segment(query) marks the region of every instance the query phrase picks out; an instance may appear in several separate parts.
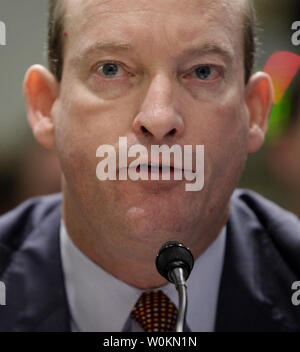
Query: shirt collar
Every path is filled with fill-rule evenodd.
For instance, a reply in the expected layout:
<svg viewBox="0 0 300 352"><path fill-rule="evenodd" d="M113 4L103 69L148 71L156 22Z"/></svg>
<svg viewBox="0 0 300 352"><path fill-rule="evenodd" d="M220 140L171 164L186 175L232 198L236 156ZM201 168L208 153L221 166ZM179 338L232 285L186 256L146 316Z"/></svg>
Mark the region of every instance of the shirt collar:
<svg viewBox="0 0 300 352"><path fill-rule="evenodd" d="M92 261L73 244L62 219L60 230L61 252L67 295L73 322L79 331L102 332L113 332L122 331L133 307L144 290L132 286L114 277ZM219 286L223 264L225 248L226 227L224 227L217 238L209 248L195 261L194 268L188 280L188 298L187 323L191 331L213 331L215 322ZM174 284L166 284L160 288L171 300L177 306L178 304L178 295Z"/></svg>

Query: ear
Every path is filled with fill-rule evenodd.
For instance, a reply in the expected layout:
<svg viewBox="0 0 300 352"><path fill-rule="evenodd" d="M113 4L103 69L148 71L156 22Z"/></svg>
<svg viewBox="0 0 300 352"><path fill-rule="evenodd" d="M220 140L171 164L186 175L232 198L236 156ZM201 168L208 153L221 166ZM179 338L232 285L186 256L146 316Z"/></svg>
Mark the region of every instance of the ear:
<svg viewBox="0 0 300 352"><path fill-rule="evenodd" d="M51 111L54 103L58 96L59 92L59 84L55 78L45 67L38 65L34 65L27 70L24 81L24 92L27 108L28 120L35 137L39 143L48 149L55 149L54 123Z"/></svg>
<svg viewBox="0 0 300 352"><path fill-rule="evenodd" d="M249 154L254 153L260 149L264 141L267 132L269 120L270 115L272 110L274 98L273 87L272 81L269 75L263 72L258 72L251 76L246 88L246 102L248 107L249 113L249 139L248 152Z"/></svg>

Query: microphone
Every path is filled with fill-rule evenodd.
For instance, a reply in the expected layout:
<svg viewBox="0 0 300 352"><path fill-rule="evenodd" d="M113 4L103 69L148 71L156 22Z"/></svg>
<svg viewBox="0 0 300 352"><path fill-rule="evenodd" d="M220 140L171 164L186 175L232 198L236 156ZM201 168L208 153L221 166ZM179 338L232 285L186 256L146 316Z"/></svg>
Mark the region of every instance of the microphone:
<svg viewBox="0 0 300 352"><path fill-rule="evenodd" d="M186 281L189 276L194 264L194 259L192 254L190 250L181 243L177 241L168 241L161 247L157 255L156 260L156 267L159 273L171 283L175 284L177 290L179 295L179 305L177 321L176 326L176 332L183 332L184 325L186 317L187 303L187 288Z"/></svg>

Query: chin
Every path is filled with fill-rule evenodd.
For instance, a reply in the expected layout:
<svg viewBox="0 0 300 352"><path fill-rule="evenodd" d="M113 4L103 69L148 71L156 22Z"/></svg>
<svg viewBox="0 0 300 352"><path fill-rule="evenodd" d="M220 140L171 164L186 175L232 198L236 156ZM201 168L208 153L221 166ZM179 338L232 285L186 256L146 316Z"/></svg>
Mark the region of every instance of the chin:
<svg viewBox="0 0 300 352"><path fill-rule="evenodd" d="M152 203L150 206L146 204L138 207L134 206L128 209L125 214L124 223L130 233L134 234L140 238L142 237L145 240L151 240L151 236L157 236L158 240L162 236L167 239L174 238L174 235L182 233L188 227L188 223L192 220L189 215L191 212L189 208L176 206L172 207L172 203L170 202L167 204L161 205L163 204Z"/></svg>

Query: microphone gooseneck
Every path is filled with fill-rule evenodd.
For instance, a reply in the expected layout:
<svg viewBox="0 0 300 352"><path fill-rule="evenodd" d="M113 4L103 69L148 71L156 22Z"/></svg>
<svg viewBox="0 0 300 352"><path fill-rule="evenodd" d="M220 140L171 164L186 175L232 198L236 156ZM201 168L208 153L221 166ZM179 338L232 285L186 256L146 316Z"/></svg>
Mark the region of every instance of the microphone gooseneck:
<svg viewBox="0 0 300 352"><path fill-rule="evenodd" d="M175 285L179 295L179 305L177 321L176 328L176 332L183 332L184 325L186 317L187 303L187 288L186 281L189 276L194 264L194 259L192 254L190 250L181 243L177 241L169 241L164 244L160 249L157 255L156 260L156 267L158 271L162 276Z"/></svg>

